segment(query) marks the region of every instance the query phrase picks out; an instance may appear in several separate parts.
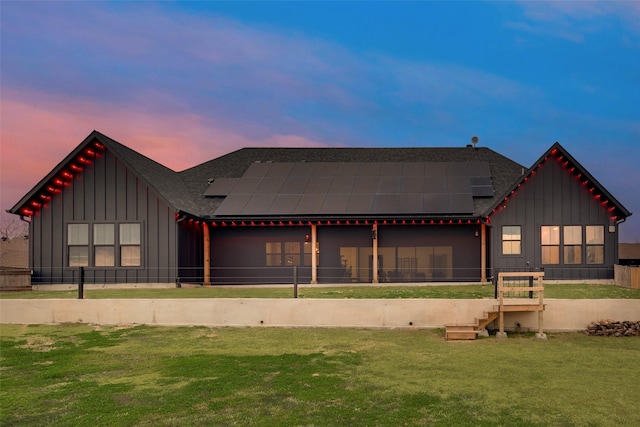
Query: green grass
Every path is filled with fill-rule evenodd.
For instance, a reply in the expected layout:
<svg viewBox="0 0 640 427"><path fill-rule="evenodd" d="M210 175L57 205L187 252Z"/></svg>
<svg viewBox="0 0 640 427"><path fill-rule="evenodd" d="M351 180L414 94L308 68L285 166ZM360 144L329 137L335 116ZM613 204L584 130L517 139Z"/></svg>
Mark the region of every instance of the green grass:
<svg viewBox="0 0 640 427"><path fill-rule="evenodd" d="M579 333L549 335L548 341L537 340L528 335L511 335L508 340L482 339L472 342L445 342L440 331L400 330L233 328L94 327L84 325L36 326L0 325L1 338L0 399L0 425L112 426L239 425L395 426L404 425L450 426L640 426L637 396L640 373L636 365L640 357L640 339L589 337Z"/></svg>
<svg viewBox="0 0 640 427"><path fill-rule="evenodd" d="M494 293L493 284L479 285L449 286L376 286L372 285L328 287L300 286L298 294L299 298L444 298L463 299L492 298ZM293 287L225 287L213 286L211 287L201 287L158 289L119 289L85 290L85 298L281 298L291 298L293 294ZM600 299L605 298L628 299L640 299L640 289L630 289L609 285L573 284L545 284L545 298L576 299ZM0 298L77 298L77 291L33 291L29 292L0 292Z"/></svg>

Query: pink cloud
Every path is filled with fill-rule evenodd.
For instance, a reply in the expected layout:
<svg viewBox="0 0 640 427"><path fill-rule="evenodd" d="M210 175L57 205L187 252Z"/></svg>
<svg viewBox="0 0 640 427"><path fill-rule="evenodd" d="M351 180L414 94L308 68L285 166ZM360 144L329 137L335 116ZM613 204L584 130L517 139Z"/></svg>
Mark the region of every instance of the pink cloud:
<svg viewBox="0 0 640 427"><path fill-rule="evenodd" d="M46 96L38 93L9 90L4 90L1 105L2 126L0 132L2 143L0 147L0 206L3 212L11 207L49 172L94 129L105 134L171 169L179 171L243 147L252 146L297 146L301 147L324 146L328 144L297 135L270 134L260 138L249 138L232 130L226 129L223 124L194 113L174 113L166 111L160 113L148 110L141 111L125 106L74 98Z"/></svg>

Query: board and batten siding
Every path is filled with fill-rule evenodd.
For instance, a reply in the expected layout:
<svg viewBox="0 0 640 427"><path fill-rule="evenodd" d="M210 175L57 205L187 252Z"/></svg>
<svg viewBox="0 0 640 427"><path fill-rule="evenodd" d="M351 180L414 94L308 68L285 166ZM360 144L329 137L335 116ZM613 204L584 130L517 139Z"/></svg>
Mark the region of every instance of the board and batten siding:
<svg viewBox="0 0 640 427"><path fill-rule="evenodd" d="M540 166L504 204L505 208L500 208L491 217L491 244L492 275L497 276L498 271L538 270L544 269L546 279L613 279L613 266L617 259L617 225L610 220L608 212L585 186L562 166L558 161L551 158ZM581 264L564 264L562 249L563 240L562 226L578 225L582 226L583 237L582 244L585 245L584 233L586 225L602 225L604 229L604 264L586 264L584 250ZM541 226L561 226L560 247L560 264L552 265L542 265ZM502 226L521 226L522 239L520 255L502 255ZM615 226L615 231L610 233L610 226Z"/></svg>
<svg viewBox="0 0 640 427"><path fill-rule="evenodd" d="M174 214L175 210L142 179L131 171L121 160L107 149L64 185L61 191L53 196L31 219L30 232L34 242L41 242L31 247L30 264L34 271L32 282L37 283L75 283L78 279L78 267L68 267L67 226L71 223L88 223L90 228L96 223L114 223L116 228L121 223L139 223L141 228L141 267L85 267L85 283L150 283L173 282L176 277L176 227ZM116 253L116 262L120 256ZM92 249L90 245L90 259Z"/></svg>

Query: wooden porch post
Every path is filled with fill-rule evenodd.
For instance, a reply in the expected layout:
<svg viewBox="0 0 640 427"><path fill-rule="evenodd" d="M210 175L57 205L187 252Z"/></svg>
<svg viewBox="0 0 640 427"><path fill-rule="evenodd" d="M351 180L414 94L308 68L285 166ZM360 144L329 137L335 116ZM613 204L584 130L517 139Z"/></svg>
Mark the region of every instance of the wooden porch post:
<svg viewBox="0 0 640 427"><path fill-rule="evenodd" d="M378 270L378 225L374 222L372 229L372 271L373 278L372 279L372 283L375 284L379 283Z"/></svg>
<svg viewBox="0 0 640 427"><path fill-rule="evenodd" d="M311 284L318 284L317 277L317 266L318 268L317 261L317 225L313 224L311 226L311 264L312 268L311 273Z"/></svg>
<svg viewBox="0 0 640 427"><path fill-rule="evenodd" d="M204 262L204 281L203 286L211 286L210 269L211 265L210 264L210 236L209 229L207 224L203 222L203 230Z"/></svg>
<svg viewBox="0 0 640 427"><path fill-rule="evenodd" d="M486 245L486 224L481 224L481 283L485 283L487 279L486 272L487 265L486 264L487 260Z"/></svg>

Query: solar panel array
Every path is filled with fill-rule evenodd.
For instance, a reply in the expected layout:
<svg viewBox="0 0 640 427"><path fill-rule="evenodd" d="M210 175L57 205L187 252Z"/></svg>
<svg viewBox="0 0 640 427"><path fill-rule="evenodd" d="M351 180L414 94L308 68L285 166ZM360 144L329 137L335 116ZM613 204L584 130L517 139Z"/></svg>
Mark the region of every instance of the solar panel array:
<svg viewBox="0 0 640 427"><path fill-rule="evenodd" d="M279 163L262 162L252 164L241 178L217 178L203 194L210 197L225 197L216 211L216 216L303 215L380 214L471 214L474 210L473 197L492 197L494 193L491 181L489 164L482 162L319 162Z"/></svg>

